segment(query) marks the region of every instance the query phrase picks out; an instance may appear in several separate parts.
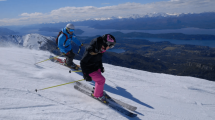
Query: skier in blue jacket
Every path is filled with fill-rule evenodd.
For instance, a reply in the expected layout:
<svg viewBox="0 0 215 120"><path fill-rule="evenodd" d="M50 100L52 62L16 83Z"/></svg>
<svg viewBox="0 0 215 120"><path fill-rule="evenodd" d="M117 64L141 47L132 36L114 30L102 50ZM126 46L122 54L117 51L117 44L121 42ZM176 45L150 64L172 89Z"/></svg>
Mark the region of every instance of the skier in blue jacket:
<svg viewBox="0 0 215 120"><path fill-rule="evenodd" d="M75 56L74 52L73 54L72 46L71 42L73 41L74 43L80 47L84 45L77 39L75 33L74 35L74 30L75 28L73 24L69 23L70 24L67 24L65 28L62 29L63 34L61 34L58 38L58 48L59 48L61 52L65 54L66 60L65 62L67 66L73 68L77 69L81 66L77 66L73 61L73 60Z"/></svg>

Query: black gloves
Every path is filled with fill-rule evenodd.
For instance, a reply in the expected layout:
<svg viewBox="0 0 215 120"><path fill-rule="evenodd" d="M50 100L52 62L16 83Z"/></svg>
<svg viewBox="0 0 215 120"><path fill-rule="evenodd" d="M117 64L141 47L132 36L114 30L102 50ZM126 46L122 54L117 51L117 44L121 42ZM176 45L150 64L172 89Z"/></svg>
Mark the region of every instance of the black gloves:
<svg viewBox="0 0 215 120"><path fill-rule="evenodd" d="M101 71L103 74L105 70L104 71L104 67L103 68L102 66Z"/></svg>
<svg viewBox="0 0 215 120"><path fill-rule="evenodd" d="M84 73L83 76L85 80L90 82L91 80L92 82L92 79L88 74Z"/></svg>
<svg viewBox="0 0 215 120"><path fill-rule="evenodd" d="M70 53L70 51L65 54L63 55L69 55Z"/></svg>

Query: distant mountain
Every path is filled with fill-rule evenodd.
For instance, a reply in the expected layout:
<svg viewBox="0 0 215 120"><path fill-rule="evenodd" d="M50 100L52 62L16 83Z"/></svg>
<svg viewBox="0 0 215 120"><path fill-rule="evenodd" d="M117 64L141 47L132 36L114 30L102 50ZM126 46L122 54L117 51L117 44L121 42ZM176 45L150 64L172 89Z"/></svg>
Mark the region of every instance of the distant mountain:
<svg viewBox="0 0 215 120"><path fill-rule="evenodd" d="M15 34L18 33L7 28L4 28L0 27L0 35L6 35Z"/></svg>
<svg viewBox="0 0 215 120"><path fill-rule="evenodd" d="M149 13L145 15L134 14L129 16L125 18L117 17L112 16L112 17L105 19L104 18L100 19L90 19L82 21L73 21L54 23L50 23L35 25L38 27L51 27L55 26L60 27L64 27L67 23L71 22L72 23L76 26L89 26L98 29L107 29L128 30L150 30L171 29L177 29L195 27L193 28L211 29L215 29L215 12L207 12L203 13L191 13L183 14L185 13L179 14L158 13Z"/></svg>
<svg viewBox="0 0 215 120"><path fill-rule="evenodd" d="M43 27L38 29L40 30L38 31L42 31L53 32L58 32L62 30L58 28L48 27Z"/></svg>
<svg viewBox="0 0 215 120"><path fill-rule="evenodd" d="M210 13L190 14L170 15L164 14L166 15L161 14L155 15L147 15L142 17L138 16L135 16L128 18L102 21L103 22L96 22L98 23L90 26L93 27L97 29L109 29L128 30L151 30L170 29L177 29L195 27L193 28L211 29L215 29L215 14L214 12L210 12Z"/></svg>
<svg viewBox="0 0 215 120"><path fill-rule="evenodd" d="M55 38L53 37L49 37L38 34L28 34L23 36L19 35L6 35L0 36L0 46L4 46L13 45L21 47L23 47L31 49L43 50L47 50L53 53L58 54L59 54L59 50L56 49Z"/></svg>
<svg viewBox="0 0 215 120"><path fill-rule="evenodd" d="M154 30L173 29L190 28L211 29L215 29L215 12L207 12L205 13L199 13L191 14L193 13L183 14L179 14L157 13L151 13L144 15L134 14L125 18L115 17L111 17L106 20L94 19L82 21L71 21L55 23L47 23L30 25L26 26L22 26L16 27L16 29L13 29L15 27L9 26L7 28L21 32L24 31L24 34L31 33L37 33L41 34L41 31L50 32L57 32L64 27L69 23L73 23L76 26L88 26L92 28L99 29L105 29L126 30ZM78 35L82 34L85 31L77 29L75 32ZM10 33L5 33L5 30L0 30L4 32L0 32L0 35L7 35Z"/></svg>

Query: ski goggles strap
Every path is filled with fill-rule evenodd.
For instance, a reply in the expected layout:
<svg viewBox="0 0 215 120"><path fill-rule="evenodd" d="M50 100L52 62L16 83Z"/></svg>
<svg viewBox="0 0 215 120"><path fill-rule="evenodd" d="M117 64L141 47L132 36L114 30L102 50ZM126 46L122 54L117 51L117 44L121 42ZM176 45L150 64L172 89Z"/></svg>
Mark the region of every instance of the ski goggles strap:
<svg viewBox="0 0 215 120"><path fill-rule="evenodd" d="M74 29L66 28L69 32L74 32Z"/></svg>

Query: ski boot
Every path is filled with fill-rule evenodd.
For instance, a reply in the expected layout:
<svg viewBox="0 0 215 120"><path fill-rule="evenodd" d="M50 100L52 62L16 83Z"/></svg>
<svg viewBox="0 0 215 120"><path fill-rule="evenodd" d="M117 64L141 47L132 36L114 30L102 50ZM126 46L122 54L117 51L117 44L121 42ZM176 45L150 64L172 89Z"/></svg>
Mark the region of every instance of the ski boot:
<svg viewBox="0 0 215 120"><path fill-rule="evenodd" d="M110 99L111 98L104 90L103 93L103 97L104 95L106 99ZM95 86L94 88L93 86L93 90L92 93L94 93Z"/></svg>
<svg viewBox="0 0 215 120"><path fill-rule="evenodd" d="M75 64L74 62L73 65L70 67L76 70L79 70L80 66Z"/></svg>
<svg viewBox="0 0 215 120"><path fill-rule="evenodd" d="M79 70L80 66L77 65L73 67L75 70Z"/></svg>
<svg viewBox="0 0 215 120"><path fill-rule="evenodd" d="M96 99L106 104L108 103L106 97L104 96L99 97L95 97L93 93L92 92L91 96Z"/></svg>
<svg viewBox="0 0 215 120"><path fill-rule="evenodd" d="M75 64L74 62L73 65L69 66L65 63L64 65L70 68L75 70L79 70L80 66Z"/></svg>

